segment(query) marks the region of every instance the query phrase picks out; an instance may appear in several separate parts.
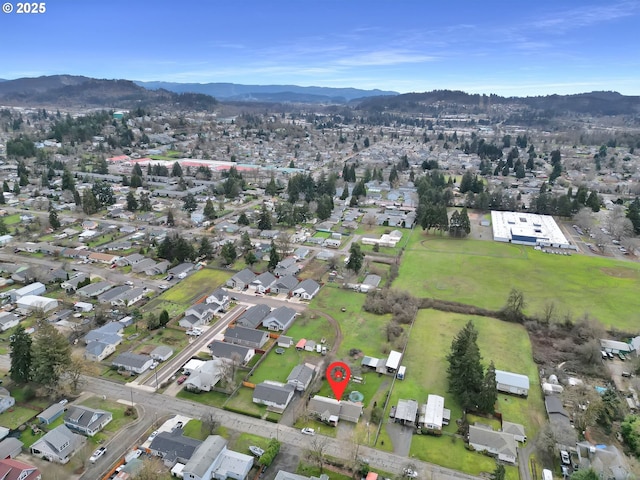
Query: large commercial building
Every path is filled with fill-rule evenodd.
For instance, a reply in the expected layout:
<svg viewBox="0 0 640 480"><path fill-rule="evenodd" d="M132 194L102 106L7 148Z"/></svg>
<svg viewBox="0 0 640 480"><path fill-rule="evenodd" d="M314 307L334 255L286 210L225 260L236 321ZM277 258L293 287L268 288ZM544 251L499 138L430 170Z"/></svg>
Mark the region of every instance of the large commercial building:
<svg viewBox="0 0 640 480"><path fill-rule="evenodd" d="M514 212L492 211L491 216L494 241L526 245L561 248L574 248L568 241L555 221L551 216Z"/></svg>

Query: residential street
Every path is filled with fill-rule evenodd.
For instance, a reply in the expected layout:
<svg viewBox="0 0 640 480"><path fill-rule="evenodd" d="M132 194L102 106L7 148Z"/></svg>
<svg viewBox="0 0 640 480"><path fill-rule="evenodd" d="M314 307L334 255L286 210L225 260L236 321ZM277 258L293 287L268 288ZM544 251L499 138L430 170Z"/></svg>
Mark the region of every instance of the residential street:
<svg viewBox="0 0 640 480"><path fill-rule="evenodd" d="M260 435L266 437L275 437L289 448L304 449L310 448L312 437L304 435L297 429L241 415L169 396L152 393L140 387L119 384L86 376L84 390L98 395L128 403L132 397L135 405L143 405L147 413L144 421L150 425L154 420L148 418L152 412L157 412L187 415L193 418L201 418L213 411L218 422L228 429ZM410 463L415 465L421 479L427 478L437 480L470 479L478 478L463 473L389 453L360 446L357 455L370 458L370 463L373 468L398 474ZM326 453L331 456L347 459L353 456L356 446L349 441L327 438L328 446ZM126 429L117 444L122 445L122 453L137 442L139 435L138 428Z"/></svg>

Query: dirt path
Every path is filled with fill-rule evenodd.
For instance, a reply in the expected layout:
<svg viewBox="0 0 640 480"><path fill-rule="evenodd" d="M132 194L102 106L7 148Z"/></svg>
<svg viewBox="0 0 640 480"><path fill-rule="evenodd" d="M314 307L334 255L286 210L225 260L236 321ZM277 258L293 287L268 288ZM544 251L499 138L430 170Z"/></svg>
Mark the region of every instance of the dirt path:
<svg viewBox="0 0 640 480"><path fill-rule="evenodd" d="M336 338L331 350L335 353L341 344L343 339L343 335L341 331L340 327L337 321L331 316L319 310L308 310L309 313L313 315L317 315L321 316L327 320L333 327L335 332Z"/></svg>

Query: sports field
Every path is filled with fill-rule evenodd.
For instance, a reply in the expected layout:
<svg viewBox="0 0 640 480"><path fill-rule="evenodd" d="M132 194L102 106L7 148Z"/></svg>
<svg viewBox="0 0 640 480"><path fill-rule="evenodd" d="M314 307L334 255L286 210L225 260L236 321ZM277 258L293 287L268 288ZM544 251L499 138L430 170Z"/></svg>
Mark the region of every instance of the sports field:
<svg viewBox="0 0 640 480"><path fill-rule="evenodd" d="M607 328L614 328L635 333L640 320L640 312L637 308L637 293L640 289L640 264L578 254L567 256L545 254L530 247L487 241L467 239L452 239L446 236L428 235L418 229L413 231L402 259L399 276L393 283L394 288L406 290L418 297L428 297L455 301L496 310L503 306L511 289L515 287L524 293L526 304L525 312L530 315L541 315L547 303L554 302L557 320L563 320L568 313L574 320L586 313L600 321Z"/></svg>

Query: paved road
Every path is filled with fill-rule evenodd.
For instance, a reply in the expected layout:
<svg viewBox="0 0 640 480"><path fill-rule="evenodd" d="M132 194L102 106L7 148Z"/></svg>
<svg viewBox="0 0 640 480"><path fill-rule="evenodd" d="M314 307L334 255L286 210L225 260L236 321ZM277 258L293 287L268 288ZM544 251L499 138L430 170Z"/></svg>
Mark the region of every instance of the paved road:
<svg viewBox="0 0 640 480"><path fill-rule="evenodd" d="M206 329L201 336L198 337L178 354L168 362L164 363L158 370L148 373L146 377L141 377L130 383L142 387L149 387L149 391L154 391L157 387L170 379L176 372L180 370L187 361L197 354L198 351L213 341L214 337L225 329L227 325L243 313L246 307L242 305L238 305L226 314L217 322L212 326Z"/></svg>
<svg viewBox="0 0 640 480"><path fill-rule="evenodd" d="M97 378L86 377L84 387L85 391L116 400L131 401L132 395L134 403L143 405L149 411L177 414L186 414L194 418L201 418L212 413L220 424L228 429L276 438L288 447L310 449L314 438L325 438L302 435L299 430L265 421L256 419L200 404L149 392L145 388L138 386L123 385ZM478 478L445 468L386 452L360 446L358 455L370 458L371 467L399 475L410 462L415 465L421 478L427 478L437 480L447 480L462 479L469 480ZM325 452L329 455L348 460L354 456L355 447L351 442L327 438L328 446Z"/></svg>

